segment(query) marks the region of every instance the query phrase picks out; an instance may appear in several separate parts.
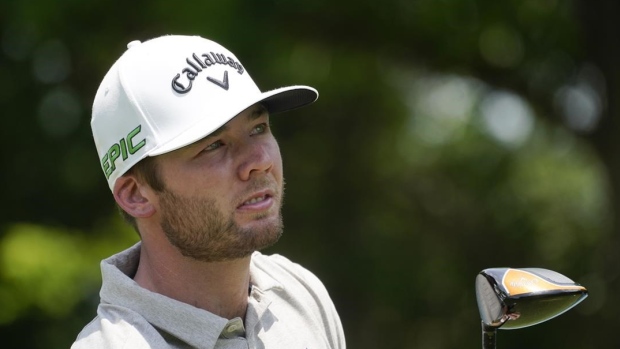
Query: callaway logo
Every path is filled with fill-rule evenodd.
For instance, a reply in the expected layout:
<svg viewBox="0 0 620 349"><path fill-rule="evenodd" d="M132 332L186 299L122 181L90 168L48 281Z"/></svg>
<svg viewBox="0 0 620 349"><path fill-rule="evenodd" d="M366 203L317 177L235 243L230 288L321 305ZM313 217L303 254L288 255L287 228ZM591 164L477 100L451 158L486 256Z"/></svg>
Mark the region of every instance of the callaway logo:
<svg viewBox="0 0 620 349"><path fill-rule="evenodd" d="M192 54L191 58L185 58L188 66L182 69L181 73L176 74L171 83L173 90L179 93L184 94L190 91L192 87L193 81L199 73L211 66L217 64L228 65L237 70L240 75L244 73L244 69L242 65L231 57L227 57L223 54L211 52L202 54L199 58L196 52ZM212 77L207 77L208 81L209 81L226 90L229 88L228 77L227 71L226 70L222 81L221 81Z"/></svg>
<svg viewBox="0 0 620 349"><path fill-rule="evenodd" d="M220 81L211 77L207 77L207 80L217 85L225 90L228 90L229 88L228 75L228 71L225 71L223 81Z"/></svg>

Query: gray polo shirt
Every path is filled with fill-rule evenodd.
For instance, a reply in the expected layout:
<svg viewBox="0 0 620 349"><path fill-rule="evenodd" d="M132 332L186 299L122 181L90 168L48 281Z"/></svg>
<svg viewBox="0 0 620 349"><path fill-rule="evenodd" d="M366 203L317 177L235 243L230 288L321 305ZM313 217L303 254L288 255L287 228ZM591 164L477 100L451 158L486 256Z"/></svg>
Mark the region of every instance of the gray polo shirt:
<svg viewBox="0 0 620 349"><path fill-rule="evenodd" d="M101 266L103 283L100 294L101 302L97 310L97 317L84 328L71 348L75 349L122 348L126 349L159 348L202 348L313 349L329 348L342 349L346 347L341 321L323 284L311 272L279 255L267 256L257 252L253 254L250 269L251 289L245 323L239 318L229 320L203 310L142 288L131 279L137 269L140 252L140 242L129 249L102 261Z"/></svg>

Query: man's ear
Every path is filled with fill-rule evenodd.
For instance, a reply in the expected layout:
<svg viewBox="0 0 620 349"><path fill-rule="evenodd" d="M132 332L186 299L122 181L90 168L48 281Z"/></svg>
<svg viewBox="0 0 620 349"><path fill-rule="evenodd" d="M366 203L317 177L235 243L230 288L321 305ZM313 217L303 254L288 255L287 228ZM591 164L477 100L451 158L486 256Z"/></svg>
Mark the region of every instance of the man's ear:
<svg viewBox="0 0 620 349"><path fill-rule="evenodd" d="M134 175L130 174L125 174L117 179L113 189L114 198L119 206L132 216L138 218L146 218L151 216L156 212L154 204L155 195L151 188L138 181Z"/></svg>

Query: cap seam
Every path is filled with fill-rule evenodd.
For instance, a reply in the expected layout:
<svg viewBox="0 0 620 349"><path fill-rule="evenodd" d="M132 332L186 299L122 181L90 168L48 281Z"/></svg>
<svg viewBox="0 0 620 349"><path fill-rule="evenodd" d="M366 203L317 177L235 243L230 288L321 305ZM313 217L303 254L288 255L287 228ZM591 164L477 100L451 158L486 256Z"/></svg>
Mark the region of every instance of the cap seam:
<svg viewBox="0 0 620 349"><path fill-rule="evenodd" d="M144 112L143 108L136 97L132 89L128 88L129 84L125 81L125 77L121 72L121 67L124 71L123 63L119 67L119 80L122 87L131 103L132 107L137 111L141 118L143 122L147 125L150 130L156 144L158 144L160 140L160 133L158 128L154 127L150 120L150 114L148 118ZM151 153L148 150L147 153Z"/></svg>

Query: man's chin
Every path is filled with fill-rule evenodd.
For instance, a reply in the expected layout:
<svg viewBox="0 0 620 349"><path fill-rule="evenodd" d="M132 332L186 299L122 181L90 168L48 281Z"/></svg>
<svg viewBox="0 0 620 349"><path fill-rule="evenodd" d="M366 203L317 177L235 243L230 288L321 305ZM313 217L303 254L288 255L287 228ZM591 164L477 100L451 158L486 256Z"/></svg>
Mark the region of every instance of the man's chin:
<svg viewBox="0 0 620 349"><path fill-rule="evenodd" d="M263 230L259 227L267 227L272 226L276 227L278 226L282 227L282 218L279 212L268 211L266 212L255 213L250 215L246 214L240 215L236 217L236 224L243 229L254 229Z"/></svg>
<svg viewBox="0 0 620 349"><path fill-rule="evenodd" d="M257 250L273 245L278 241L283 231L283 224L280 215L268 216L260 218L257 218L241 226L242 230L246 232L246 238L254 241Z"/></svg>
<svg viewBox="0 0 620 349"><path fill-rule="evenodd" d="M281 220L277 219L270 219L266 218L266 219L250 222L243 225L241 230L245 232L248 238L258 240L274 238L277 239L282 234L283 228Z"/></svg>

